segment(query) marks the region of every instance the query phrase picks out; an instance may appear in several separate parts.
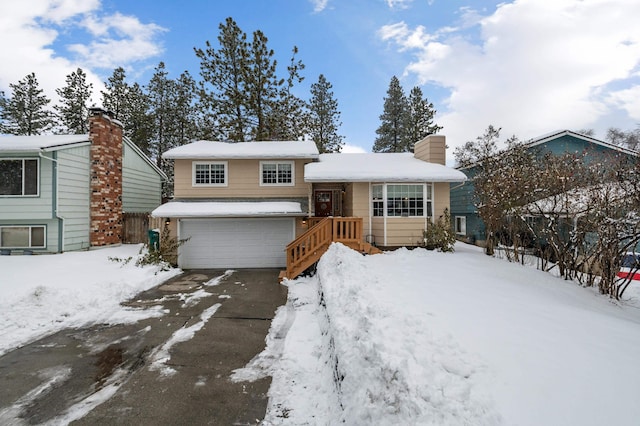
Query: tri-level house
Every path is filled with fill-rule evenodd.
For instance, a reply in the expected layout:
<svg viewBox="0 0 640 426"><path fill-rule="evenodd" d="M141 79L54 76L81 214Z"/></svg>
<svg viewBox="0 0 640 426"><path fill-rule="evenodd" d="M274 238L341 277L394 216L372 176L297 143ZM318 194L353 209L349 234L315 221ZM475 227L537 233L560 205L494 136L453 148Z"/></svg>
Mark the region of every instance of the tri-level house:
<svg viewBox="0 0 640 426"><path fill-rule="evenodd" d="M335 154L319 154L313 141L227 143L223 142L200 141L169 150L162 156L175 161L174 178L174 200L159 207L151 214L163 219L178 238L188 240L179 248L178 265L184 268L233 268L286 267L285 276L294 277L315 262L332 241L338 241L364 252L374 252L379 247L415 246L421 242L429 219L437 219L449 205L449 184L466 180L464 174L445 165L445 137L433 135L415 144L415 153Z"/></svg>
<svg viewBox="0 0 640 426"><path fill-rule="evenodd" d="M123 213L149 213L161 203L161 183L166 177L129 139L123 136L122 125L105 111L96 108L90 111L89 134L71 135L0 136L0 248L3 254L48 252L54 253L122 243Z"/></svg>

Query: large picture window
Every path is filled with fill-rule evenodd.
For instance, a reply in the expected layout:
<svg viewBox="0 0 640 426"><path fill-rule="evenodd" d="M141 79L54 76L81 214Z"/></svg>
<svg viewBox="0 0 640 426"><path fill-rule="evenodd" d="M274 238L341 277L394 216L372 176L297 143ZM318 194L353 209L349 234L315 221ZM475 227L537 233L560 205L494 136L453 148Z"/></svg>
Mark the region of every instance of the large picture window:
<svg viewBox="0 0 640 426"><path fill-rule="evenodd" d="M387 185L387 216L393 217L396 216L404 217L419 216L424 216L424 185Z"/></svg>
<svg viewBox="0 0 640 426"><path fill-rule="evenodd" d="M294 184L293 176L294 176L294 162L263 162L260 163L261 171L261 179L260 184L264 186L275 185L279 185L290 186Z"/></svg>
<svg viewBox="0 0 640 426"><path fill-rule="evenodd" d="M45 248L45 226L0 226L0 247L5 248Z"/></svg>
<svg viewBox="0 0 640 426"><path fill-rule="evenodd" d="M227 162L193 162L193 186L227 186Z"/></svg>
<svg viewBox="0 0 640 426"><path fill-rule="evenodd" d="M428 217L432 216L432 188L431 184L378 184L371 187L373 216L402 217Z"/></svg>
<svg viewBox="0 0 640 426"><path fill-rule="evenodd" d="M37 196L39 193L39 178L38 174L39 168L39 159L0 159L0 196Z"/></svg>

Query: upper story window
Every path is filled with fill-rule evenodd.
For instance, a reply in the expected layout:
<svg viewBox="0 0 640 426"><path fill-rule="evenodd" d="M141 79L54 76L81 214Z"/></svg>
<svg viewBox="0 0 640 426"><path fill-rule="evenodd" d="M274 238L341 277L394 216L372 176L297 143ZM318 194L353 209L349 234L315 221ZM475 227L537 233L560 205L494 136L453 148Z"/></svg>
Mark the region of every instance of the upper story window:
<svg viewBox="0 0 640 426"><path fill-rule="evenodd" d="M39 159L0 159L0 196L39 196Z"/></svg>
<svg viewBox="0 0 640 426"><path fill-rule="evenodd" d="M227 162L193 162L193 186L227 186L228 182L228 167Z"/></svg>
<svg viewBox="0 0 640 426"><path fill-rule="evenodd" d="M260 185L263 186L275 185L290 186L294 185L294 161L282 161L278 162L272 161L262 161L260 164Z"/></svg>

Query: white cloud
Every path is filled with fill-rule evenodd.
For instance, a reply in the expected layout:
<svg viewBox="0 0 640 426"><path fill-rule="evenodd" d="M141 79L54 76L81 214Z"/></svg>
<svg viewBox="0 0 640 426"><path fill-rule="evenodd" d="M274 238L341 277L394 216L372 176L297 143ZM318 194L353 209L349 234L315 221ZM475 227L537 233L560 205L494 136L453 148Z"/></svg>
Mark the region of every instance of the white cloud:
<svg viewBox="0 0 640 426"><path fill-rule="evenodd" d="M341 150L341 153L366 153L367 151L363 148L359 146L354 145L344 144Z"/></svg>
<svg viewBox="0 0 640 426"><path fill-rule="evenodd" d="M411 4L414 0L386 0L386 2L389 8L396 9L405 9L409 8Z"/></svg>
<svg viewBox="0 0 640 426"><path fill-rule="evenodd" d="M155 24L142 24L137 18L118 14L106 16L102 13L100 0L32 0L28 1L0 1L0 39L6 40L0 52L0 89L10 96L9 83L15 83L34 71L38 81L47 96L55 102L57 98L55 89L64 86L66 76L81 67L86 73L88 82L93 83L94 102L98 102L103 83L95 72L97 68L112 68L123 66L158 55L162 51L155 37L164 30ZM89 34L88 38L77 42L68 47L70 55L65 56L63 51L54 51L53 46L63 30L67 37L77 30L86 37L84 30Z"/></svg>
<svg viewBox="0 0 640 426"><path fill-rule="evenodd" d="M404 23L397 23L382 28L379 33L381 39L395 42L399 50L412 52L413 58L406 71L417 75L422 85L428 83L447 88L451 92L443 105L435 105L439 112L435 120L442 125L450 146L456 146L481 134L489 124L503 127L505 135L515 134L522 138L529 138L560 128L575 129L589 127L610 112L614 104L623 107L632 118L640 115L637 101L633 98L640 90L626 91L622 90L610 95L608 86L614 84L618 87L633 76L640 62L640 26L636 25L640 12L640 2L633 0L555 0L551 3L532 0L517 0L512 2L500 4L492 15L482 17L472 9L461 9L461 22L458 28L446 27L429 34L422 26L411 29ZM471 38L474 33L479 33L479 39Z"/></svg>
<svg viewBox="0 0 640 426"><path fill-rule="evenodd" d="M85 44L79 43L73 44L68 47L70 51L77 53L80 61L91 67L112 69L125 64L142 60L162 54L162 46L156 41L157 35L165 30L160 26L153 24L143 24L137 18L117 13L111 16L97 17L92 15L88 16L82 21L82 25L97 38Z"/></svg>
<svg viewBox="0 0 640 426"><path fill-rule="evenodd" d="M633 119L640 122L640 87L638 84L627 89L611 92L608 99L613 105L621 108Z"/></svg>
<svg viewBox="0 0 640 426"><path fill-rule="evenodd" d="M328 0L310 0L310 1L314 6L314 12L319 13L317 12L321 12L327 7L328 3Z"/></svg>

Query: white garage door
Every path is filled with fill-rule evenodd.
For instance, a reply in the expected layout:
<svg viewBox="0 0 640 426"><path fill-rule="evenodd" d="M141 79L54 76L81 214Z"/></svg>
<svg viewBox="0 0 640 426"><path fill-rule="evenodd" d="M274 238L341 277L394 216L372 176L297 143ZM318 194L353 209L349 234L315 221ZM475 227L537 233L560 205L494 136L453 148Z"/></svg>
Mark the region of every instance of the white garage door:
<svg viewBox="0 0 640 426"><path fill-rule="evenodd" d="M180 238L191 238L180 249L179 266L188 269L281 267L286 266L285 246L294 239L294 218L220 218L218 219L180 219Z"/></svg>

